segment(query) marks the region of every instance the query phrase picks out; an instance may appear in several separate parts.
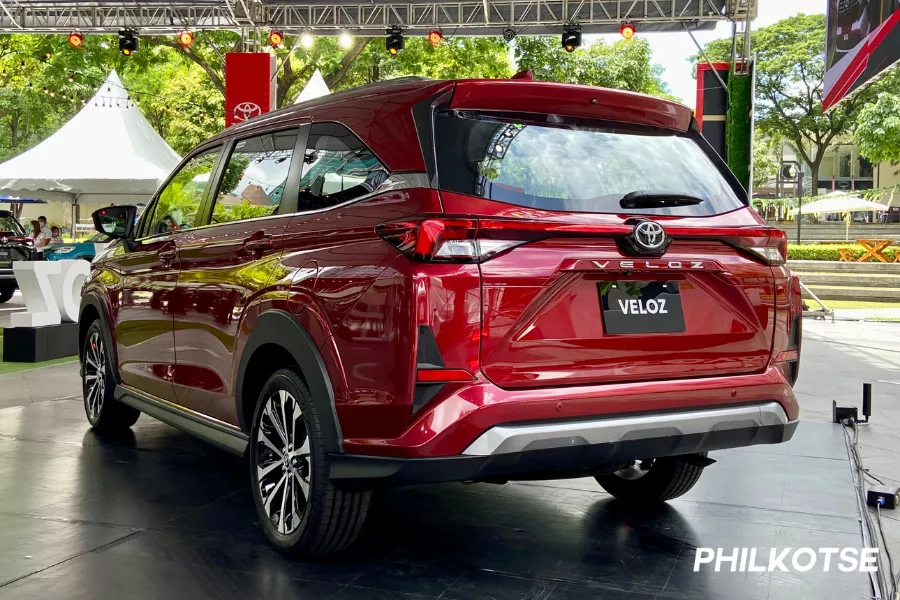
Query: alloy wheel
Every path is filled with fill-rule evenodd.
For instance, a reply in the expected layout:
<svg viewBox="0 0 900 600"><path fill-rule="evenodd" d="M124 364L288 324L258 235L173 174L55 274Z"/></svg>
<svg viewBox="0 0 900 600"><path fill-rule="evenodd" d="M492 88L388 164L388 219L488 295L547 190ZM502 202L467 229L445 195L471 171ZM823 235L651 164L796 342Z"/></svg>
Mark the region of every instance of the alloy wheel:
<svg viewBox="0 0 900 600"><path fill-rule="evenodd" d="M85 391L85 397L88 413L91 421L95 421L100 417L106 392L106 359L102 339L98 332L94 332L89 339L89 344L85 351L83 371L83 380Z"/></svg>
<svg viewBox="0 0 900 600"><path fill-rule="evenodd" d="M256 444L256 479L265 513L279 534L286 535L294 533L299 527L308 503L312 468L312 458L308 433L302 414L300 403L287 390L277 390L267 398L259 422Z"/></svg>

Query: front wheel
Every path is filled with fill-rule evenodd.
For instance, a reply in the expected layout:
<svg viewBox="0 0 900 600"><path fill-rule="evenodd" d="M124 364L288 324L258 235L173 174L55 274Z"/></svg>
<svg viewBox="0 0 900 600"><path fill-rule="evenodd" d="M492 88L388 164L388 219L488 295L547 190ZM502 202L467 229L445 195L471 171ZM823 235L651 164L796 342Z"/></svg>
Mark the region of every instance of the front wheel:
<svg viewBox="0 0 900 600"><path fill-rule="evenodd" d="M689 462L682 457L669 457L656 459L634 461L627 466L614 472L596 476L597 482L610 494L616 498L632 504L656 504L679 497L686 493L697 483L704 467L698 466L697 461ZM704 458L707 453L700 453Z"/></svg>
<svg viewBox="0 0 900 600"><path fill-rule="evenodd" d="M5 286L0 289L0 304L8 302L13 296L15 292L16 288L13 286Z"/></svg>
<svg viewBox="0 0 900 600"><path fill-rule="evenodd" d="M259 520L268 540L282 552L300 556L317 556L341 551L353 543L362 529L371 501L371 491L349 492L336 489L328 477L329 465L318 414L307 386L298 373L291 369L281 369L270 377L258 400L253 420L250 443L250 463L252 492Z"/></svg>
<svg viewBox="0 0 900 600"><path fill-rule="evenodd" d="M134 425L140 415L139 411L114 399L115 378L110 357L110 350L105 342L102 330L98 321L94 321L89 327L82 351L82 371L84 406L87 418L94 429L111 432L124 430Z"/></svg>

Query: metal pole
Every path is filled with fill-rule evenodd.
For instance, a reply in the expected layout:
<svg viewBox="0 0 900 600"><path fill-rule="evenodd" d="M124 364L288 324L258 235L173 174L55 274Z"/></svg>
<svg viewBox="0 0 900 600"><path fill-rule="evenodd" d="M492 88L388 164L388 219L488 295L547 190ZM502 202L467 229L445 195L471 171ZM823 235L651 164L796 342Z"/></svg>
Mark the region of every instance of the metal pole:
<svg viewBox="0 0 900 600"><path fill-rule="evenodd" d="M797 214L797 228L796 243L801 244L801 233L802 211L802 182L803 178L802 171L798 169L797 182L798 211Z"/></svg>

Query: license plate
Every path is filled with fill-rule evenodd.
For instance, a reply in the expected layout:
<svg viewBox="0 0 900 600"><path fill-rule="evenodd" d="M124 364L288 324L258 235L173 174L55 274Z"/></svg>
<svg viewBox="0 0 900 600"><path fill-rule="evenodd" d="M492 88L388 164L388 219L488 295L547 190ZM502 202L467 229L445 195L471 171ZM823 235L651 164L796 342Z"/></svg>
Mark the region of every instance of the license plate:
<svg viewBox="0 0 900 600"><path fill-rule="evenodd" d="M11 251L7 250L0 249L0 260L9 260L10 258L10 252Z"/></svg>
<svg viewBox="0 0 900 600"><path fill-rule="evenodd" d="M608 334L672 333L686 331L678 281L614 281L598 283L598 288L600 297L604 330Z"/></svg>

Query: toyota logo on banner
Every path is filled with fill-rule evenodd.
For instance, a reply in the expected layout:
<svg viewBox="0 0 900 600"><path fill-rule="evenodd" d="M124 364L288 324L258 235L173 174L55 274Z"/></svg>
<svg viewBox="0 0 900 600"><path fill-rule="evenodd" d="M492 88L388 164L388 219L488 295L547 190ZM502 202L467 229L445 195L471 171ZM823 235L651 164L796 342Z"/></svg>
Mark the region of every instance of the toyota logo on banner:
<svg viewBox="0 0 900 600"><path fill-rule="evenodd" d="M260 106L252 102L242 102L237 104L233 110L233 116L236 121L244 121L262 114L262 110Z"/></svg>

